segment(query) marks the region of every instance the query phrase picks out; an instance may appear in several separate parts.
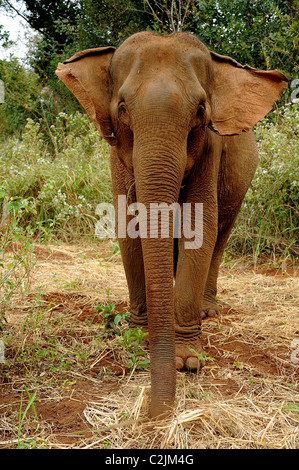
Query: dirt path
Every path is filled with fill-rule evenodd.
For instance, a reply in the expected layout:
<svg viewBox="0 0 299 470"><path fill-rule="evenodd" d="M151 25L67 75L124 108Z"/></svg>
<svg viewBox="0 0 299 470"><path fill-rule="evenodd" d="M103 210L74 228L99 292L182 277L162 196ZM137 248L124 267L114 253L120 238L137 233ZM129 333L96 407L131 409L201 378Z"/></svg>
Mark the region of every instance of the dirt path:
<svg viewBox="0 0 299 470"><path fill-rule="evenodd" d="M150 381L148 369L137 370L132 363L132 353L121 344L122 337L105 330L102 320L95 308L96 304L115 305L114 312L124 313L128 308L128 296L125 278L119 254L112 255L113 249L107 242L99 247L57 246L40 246L35 250L36 264L32 272L29 294L15 298L6 315L7 322L2 333L6 343L5 364L0 364L0 448L23 447L56 448L298 448L299 421L298 367L299 357L298 286L298 272L292 268L285 272L262 268L255 271L236 262L222 268L219 283L219 300L223 307L219 318L204 319L202 341L207 357L205 368L198 374L177 372L177 405L174 415L158 425L148 422L147 412Z"/></svg>

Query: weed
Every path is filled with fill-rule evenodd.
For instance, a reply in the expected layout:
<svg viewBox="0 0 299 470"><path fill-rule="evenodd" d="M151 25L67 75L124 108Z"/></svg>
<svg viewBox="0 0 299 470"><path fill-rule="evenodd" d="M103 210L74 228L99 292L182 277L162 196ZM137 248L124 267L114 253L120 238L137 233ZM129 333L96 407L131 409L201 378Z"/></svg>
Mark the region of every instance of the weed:
<svg viewBox="0 0 299 470"><path fill-rule="evenodd" d="M66 379L62 382L61 387L61 388L67 390L65 391L69 391L73 385L77 384L76 383L75 381L71 381L68 379Z"/></svg>
<svg viewBox="0 0 299 470"><path fill-rule="evenodd" d="M112 193L108 152L109 146L100 136L95 127L86 116L80 113L68 114L61 112L50 125L43 120L35 121L28 119L21 138L12 137L1 144L0 161L0 185L10 197L25 200L31 198L35 205L35 213L29 213L20 221L23 226L29 223L40 236L72 240L82 235L94 237L96 221L96 207L101 202L112 202ZM228 251L233 254L252 254L256 263L263 254L271 254L274 259L280 254L282 258L291 260L299 254L298 239L298 214L299 188L297 176L298 158L299 152L297 135L299 122L298 105L287 106L276 112L276 117L271 121L264 119L258 123L255 130L260 155L258 169L243 203L242 209L229 241ZM119 250L117 243L113 242L111 254L108 259L118 254ZM42 131L47 127L50 138L46 142ZM230 262L229 254L226 261Z"/></svg>
<svg viewBox="0 0 299 470"><path fill-rule="evenodd" d="M299 143L297 136L299 128L299 119L298 106L287 105L277 113L275 122L269 122L265 119L258 123L255 129L255 133L259 150L259 164L254 178L244 200L242 208L228 244L229 251L235 253L252 253L256 265L261 255L271 255L275 260L279 254L282 262L286 259L291 259L299 254L298 237L299 215L298 211L299 193L298 173Z"/></svg>
<svg viewBox="0 0 299 470"><path fill-rule="evenodd" d="M73 290L76 289L83 285L81 284L83 283L82 279L78 278L74 279L76 280L71 281L67 281L63 286L66 290L67 289Z"/></svg>
<svg viewBox="0 0 299 470"><path fill-rule="evenodd" d="M242 370L244 367L243 363L239 361L234 361L233 366L234 368L238 370Z"/></svg>
<svg viewBox="0 0 299 470"><path fill-rule="evenodd" d="M147 367L149 363L146 352L142 347L141 343L148 333L144 333L140 328L130 329L132 328L123 329L124 326L129 323L129 312L120 312L122 313L115 312L115 305L113 304L104 305L100 304L95 306L96 310L101 316L106 334L112 334L119 337L118 343L129 356L127 363L127 367L131 369L143 369Z"/></svg>
<svg viewBox="0 0 299 470"><path fill-rule="evenodd" d="M105 329L107 333L118 334L122 334L120 329L122 321L128 322L129 316L129 312L119 313L115 311L115 304L110 304L106 305L100 304L95 305L96 312L98 312L102 319Z"/></svg>
<svg viewBox="0 0 299 470"><path fill-rule="evenodd" d="M37 389L34 393L32 397L31 396L26 386L24 386L27 395L29 399L29 402L26 407L24 412L22 412L23 402L23 392L24 394L23 390L21 394L20 405L19 415L18 434L18 440L17 447L18 449L27 448L36 448L36 442L29 439L22 439L23 431L23 423L29 410L31 408L34 414L34 420L37 421L37 415L34 403L36 397Z"/></svg>
<svg viewBox="0 0 299 470"><path fill-rule="evenodd" d="M215 360L215 358L211 357L206 355L206 353L199 353L195 350L192 348L188 347L188 349L189 351L194 353L198 359L198 360L202 362L209 361L214 362Z"/></svg>
<svg viewBox="0 0 299 470"><path fill-rule="evenodd" d="M43 138L41 123L28 119L21 139L12 138L2 145L0 156L0 183L11 197L34 198L37 212L27 219L39 234L69 239L84 234L94 235L94 229L96 221L95 212L96 206L101 202L112 202L112 196L109 165L108 160L108 146L90 121L87 116L77 113L70 115L59 113L54 124L50 126L51 136L51 145L47 146ZM55 149L54 157L51 151L53 141Z"/></svg>
<svg viewBox="0 0 299 470"><path fill-rule="evenodd" d="M143 332L139 327L134 329L128 329L124 331L122 337L119 341L119 344L123 346L125 350L129 353L130 357L127 363L127 368L141 370L148 367L149 363L147 352L143 349L142 344L143 339L149 334Z"/></svg>
<svg viewBox="0 0 299 470"><path fill-rule="evenodd" d="M120 254L120 248L118 242L118 241L114 242L111 242L112 252L109 256L105 258L105 261L111 261L112 258Z"/></svg>

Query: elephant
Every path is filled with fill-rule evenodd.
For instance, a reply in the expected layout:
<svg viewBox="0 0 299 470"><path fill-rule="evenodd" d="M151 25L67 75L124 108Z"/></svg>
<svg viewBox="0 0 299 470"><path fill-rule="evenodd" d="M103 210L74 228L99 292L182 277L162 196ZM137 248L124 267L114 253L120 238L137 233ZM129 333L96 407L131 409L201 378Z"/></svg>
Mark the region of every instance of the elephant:
<svg viewBox="0 0 299 470"><path fill-rule="evenodd" d="M193 33L181 32L165 35L144 31L131 35L117 49L111 46L88 49L77 53L57 66L56 74L72 92L86 111L103 137L110 145L110 158L113 199L118 221L118 196L126 196L127 201L142 204L146 210L138 222L150 222L151 204L189 206L190 226L195 234L195 210L198 204L202 205L201 222L196 229L202 232L202 244L191 249L186 247L189 233L174 237L174 211L169 211L169 234L164 237L165 219L160 218L156 235L151 237L147 232L134 237L127 235L119 237L119 244L128 286L132 327L139 327L148 332L150 357L151 389L150 416L156 418L170 412L175 407L176 369L199 370L204 362L200 338L202 316L220 312L216 300L218 272L223 252L242 203L256 170L258 159L257 145L251 128L267 114L288 84L287 78L278 71L265 71L242 65L232 58L211 51ZM128 224L136 214L122 214Z"/></svg>

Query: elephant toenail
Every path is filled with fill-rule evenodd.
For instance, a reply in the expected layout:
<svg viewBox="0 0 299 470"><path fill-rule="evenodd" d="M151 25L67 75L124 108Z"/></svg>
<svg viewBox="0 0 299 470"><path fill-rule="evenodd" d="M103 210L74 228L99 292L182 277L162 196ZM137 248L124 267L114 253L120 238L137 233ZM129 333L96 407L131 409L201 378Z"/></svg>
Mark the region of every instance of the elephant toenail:
<svg viewBox="0 0 299 470"><path fill-rule="evenodd" d="M186 360L185 364L187 369L191 370L195 370L200 369L202 365L198 358L194 357L188 357Z"/></svg>
<svg viewBox="0 0 299 470"><path fill-rule="evenodd" d="M217 315L217 314L216 310L209 310L207 314L208 317L212 317Z"/></svg>
<svg viewBox="0 0 299 470"><path fill-rule="evenodd" d="M182 369L184 366L184 362L182 358L178 356L176 356L176 369Z"/></svg>

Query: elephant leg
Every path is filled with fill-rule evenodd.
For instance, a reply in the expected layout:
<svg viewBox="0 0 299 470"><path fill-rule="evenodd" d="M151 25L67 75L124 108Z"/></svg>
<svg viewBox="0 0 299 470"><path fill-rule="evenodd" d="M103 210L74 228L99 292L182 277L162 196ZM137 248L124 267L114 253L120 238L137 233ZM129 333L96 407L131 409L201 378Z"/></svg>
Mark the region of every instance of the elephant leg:
<svg viewBox="0 0 299 470"><path fill-rule="evenodd" d="M245 133L237 137L224 137L220 168L219 174L221 175L218 185L218 233L209 271L205 290L202 313L202 318L220 313L221 307L216 303L217 286L217 280L223 253L245 196L254 175L257 166L258 158L257 148L253 133Z"/></svg>
<svg viewBox="0 0 299 470"><path fill-rule="evenodd" d="M217 303L216 299L217 289L217 281L219 272L219 268L221 263L224 250L235 222L241 206L239 206L227 216L219 217L217 238L208 274L203 301L201 316L202 318L211 317L220 314L221 308Z"/></svg>
<svg viewBox="0 0 299 470"><path fill-rule="evenodd" d="M140 327L147 332L147 314L146 299L145 280L141 241L139 237L135 238L130 238L127 233L125 238L118 238L122 259L126 276L129 294L131 316L130 317L130 326L134 328ZM129 175L126 169L116 156L115 158L112 151L111 158L111 168L113 193L116 221L116 226L118 227L119 214L118 213L118 196L126 195L128 204L130 204L136 201L135 189L135 185L133 177ZM121 214L122 217L126 216L126 228L133 216L125 214Z"/></svg>
<svg viewBox="0 0 299 470"><path fill-rule="evenodd" d="M146 333L148 330L147 325L148 323L147 318L146 297L144 273L142 254L140 239L131 239L128 237L125 239L119 239L119 243L128 286L130 303L130 327L134 328L141 327Z"/></svg>
<svg viewBox="0 0 299 470"><path fill-rule="evenodd" d="M186 249L185 240L184 238L179 239L178 246L178 259L176 271L174 298L175 304L176 366L179 369L185 368L190 369L199 369L203 365L202 350L200 339L201 329L201 314L206 282L207 281L209 269L216 241L217 229L216 207L209 207L206 204L206 214L204 210L203 225L203 242L202 247L194 249Z"/></svg>

